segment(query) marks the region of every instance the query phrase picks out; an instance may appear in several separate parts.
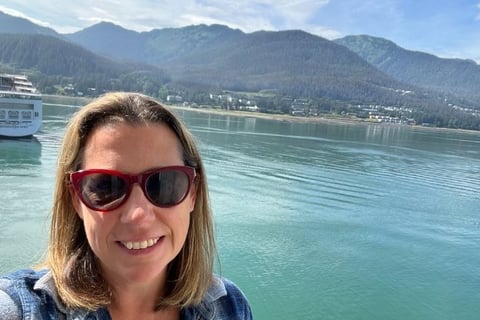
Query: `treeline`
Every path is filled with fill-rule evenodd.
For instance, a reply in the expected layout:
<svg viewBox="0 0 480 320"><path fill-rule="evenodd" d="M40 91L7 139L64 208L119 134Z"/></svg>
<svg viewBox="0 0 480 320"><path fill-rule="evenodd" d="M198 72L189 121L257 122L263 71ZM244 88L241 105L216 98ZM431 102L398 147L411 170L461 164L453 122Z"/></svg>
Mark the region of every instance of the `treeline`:
<svg viewBox="0 0 480 320"><path fill-rule="evenodd" d="M311 109L319 114L328 112L339 113L348 112L351 105L366 104L409 107L416 111L412 115L418 123L428 123L436 126L480 130L480 118L465 112L450 108L438 93L430 92L393 80L341 46L324 40L320 41L311 35L300 31L292 31L283 33L260 32L247 35L233 46L224 44L181 59L173 60L161 67L148 65L137 62L117 62L95 54L79 46L54 37L37 35L0 34L0 60L2 72L26 72L38 88L45 94L77 94L94 95L116 90L141 92L162 99L170 95L180 95L188 102L202 104L212 103L209 93L221 93L225 90L255 92L268 89L276 94L258 99L259 108L263 112L290 113L292 107L283 97L305 98L311 101Z"/></svg>
<svg viewBox="0 0 480 320"><path fill-rule="evenodd" d="M407 82L411 84L446 94L457 98L462 97L467 99L473 104L480 104L480 66L471 60L459 59L450 59L440 58L433 55L421 52L406 50L398 46L394 43L386 39L364 35L357 36L348 36L334 41L337 43L343 45L351 50L380 70L398 80Z"/></svg>
<svg viewBox="0 0 480 320"><path fill-rule="evenodd" d="M340 45L302 31L262 32L242 35L234 44L230 42L197 52L191 56L183 56L162 66L176 82L187 83L200 83L208 87L226 90L257 92L264 89L272 89L289 96L328 99L334 101L341 101L345 104L375 104L416 107L426 104L435 104L440 108L445 107L433 94L426 94L425 90L396 80L384 74L351 51Z"/></svg>
<svg viewBox="0 0 480 320"><path fill-rule="evenodd" d="M400 87L409 88L407 84L402 84L388 77L345 48L332 42L312 35L302 31L285 31L283 32L258 32L245 35L233 43L229 42L198 52L193 56L181 57L161 66L171 73L172 77L179 81L193 81L232 90L258 91L266 88L277 89L287 95L302 96L326 96L332 98L341 98L354 95L360 100L372 92L377 92L377 97L384 93L383 87L393 88ZM364 87L369 87L368 92L363 91ZM355 91L354 86L363 87Z"/></svg>
<svg viewBox="0 0 480 320"><path fill-rule="evenodd" d="M102 92L115 90L136 91L158 96L158 88L162 87L169 79L165 72L156 67L144 65L137 63L119 63L96 55L77 45L49 36L36 35L0 34L0 63L2 63L2 72L27 72L34 83L43 93L54 94L63 88L70 85L74 87L76 92L86 93L91 88L95 88L95 92Z"/></svg>
<svg viewBox="0 0 480 320"><path fill-rule="evenodd" d="M456 129L476 130L480 130L480 116L474 116L468 113L456 111L452 111L450 112L431 112L433 113L417 112L414 116L414 118L418 124L427 124L436 127Z"/></svg>

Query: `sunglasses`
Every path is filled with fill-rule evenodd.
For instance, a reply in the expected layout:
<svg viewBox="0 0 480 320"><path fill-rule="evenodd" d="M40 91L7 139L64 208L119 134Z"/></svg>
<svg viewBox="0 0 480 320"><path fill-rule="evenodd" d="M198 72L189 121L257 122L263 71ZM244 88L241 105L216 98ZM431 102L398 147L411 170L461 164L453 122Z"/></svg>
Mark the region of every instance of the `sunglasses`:
<svg viewBox="0 0 480 320"><path fill-rule="evenodd" d="M102 169L92 169L76 171L70 174L70 181L76 194L84 205L93 210L107 212L118 208L126 202L131 192L134 183L138 183L147 199L154 205L158 207L165 208L171 207L180 204L186 197L196 176L196 172L194 168L187 166L169 166L151 170L135 175L125 174L114 170Z"/></svg>

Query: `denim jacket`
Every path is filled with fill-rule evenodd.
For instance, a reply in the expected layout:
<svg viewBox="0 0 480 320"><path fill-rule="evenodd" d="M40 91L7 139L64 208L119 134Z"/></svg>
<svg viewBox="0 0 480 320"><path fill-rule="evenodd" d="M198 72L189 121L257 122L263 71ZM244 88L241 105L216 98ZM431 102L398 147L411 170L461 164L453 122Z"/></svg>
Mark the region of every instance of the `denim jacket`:
<svg viewBox="0 0 480 320"><path fill-rule="evenodd" d="M106 308L101 308L95 311L91 311L79 309L67 309L60 301L50 272L46 271L21 270L0 278L0 314L4 320L22 319L41 320L110 320L111 318ZM214 277L213 284L208 290L202 302L197 305L187 307L181 310L181 319L188 320L252 320L252 315L250 307L246 298L239 288L225 278Z"/></svg>

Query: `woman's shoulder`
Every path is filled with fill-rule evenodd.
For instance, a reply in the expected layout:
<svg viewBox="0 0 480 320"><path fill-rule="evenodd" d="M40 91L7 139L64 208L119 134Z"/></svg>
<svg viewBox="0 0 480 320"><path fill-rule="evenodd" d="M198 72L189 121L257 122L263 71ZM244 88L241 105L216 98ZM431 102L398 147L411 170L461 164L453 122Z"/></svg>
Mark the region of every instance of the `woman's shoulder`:
<svg viewBox="0 0 480 320"><path fill-rule="evenodd" d="M215 309L216 319L252 319L252 314L250 306L245 295L239 287L235 283L224 277L215 276L211 286L207 292L204 302L211 305Z"/></svg>
<svg viewBox="0 0 480 320"><path fill-rule="evenodd" d="M33 309L37 309L37 306L44 306L48 299L46 297L43 291L39 290L39 282L46 278L48 271L46 270L39 270L23 269L4 275L0 279L0 314L9 316L5 319L17 319L21 317L22 313L26 306Z"/></svg>
<svg viewBox="0 0 480 320"><path fill-rule="evenodd" d="M247 299L245 295L242 291L235 283L230 280L226 278L220 277L214 277L214 281L221 282L221 283L225 289L226 295L228 298L237 301L247 302Z"/></svg>
<svg viewBox="0 0 480 320"><path fill-rule="evenodd" d="M5 274L0 277L1 282L4 283L18 282L19 281L24 282L28 282L35 281L39 279L45 275L48 271L47 269L36 270L32 269L21 269Z"/></svg>
<svg viewBox="0 0 480 320"><path fill-rule="evenodd" d="M22 269L8 274L6 274L0 277L0 290L8 293L12 293L19 290L33 290L34 287L37 281L45 275L49 271L45 270Z"/></svg>

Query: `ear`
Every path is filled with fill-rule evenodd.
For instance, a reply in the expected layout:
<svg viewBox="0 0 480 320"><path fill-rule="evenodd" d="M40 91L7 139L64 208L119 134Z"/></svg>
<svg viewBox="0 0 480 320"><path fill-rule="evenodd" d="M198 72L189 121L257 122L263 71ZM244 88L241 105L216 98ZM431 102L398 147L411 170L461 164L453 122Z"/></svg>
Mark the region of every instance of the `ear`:
<svg viewBox="0 0 480 320"><path fill-rule="evenodd" d="M79 218L83 220L83 216L82 205L80 200L77 194L74 189L73 185L69 183L68 187L72 204L79 217Z"/></svg>

